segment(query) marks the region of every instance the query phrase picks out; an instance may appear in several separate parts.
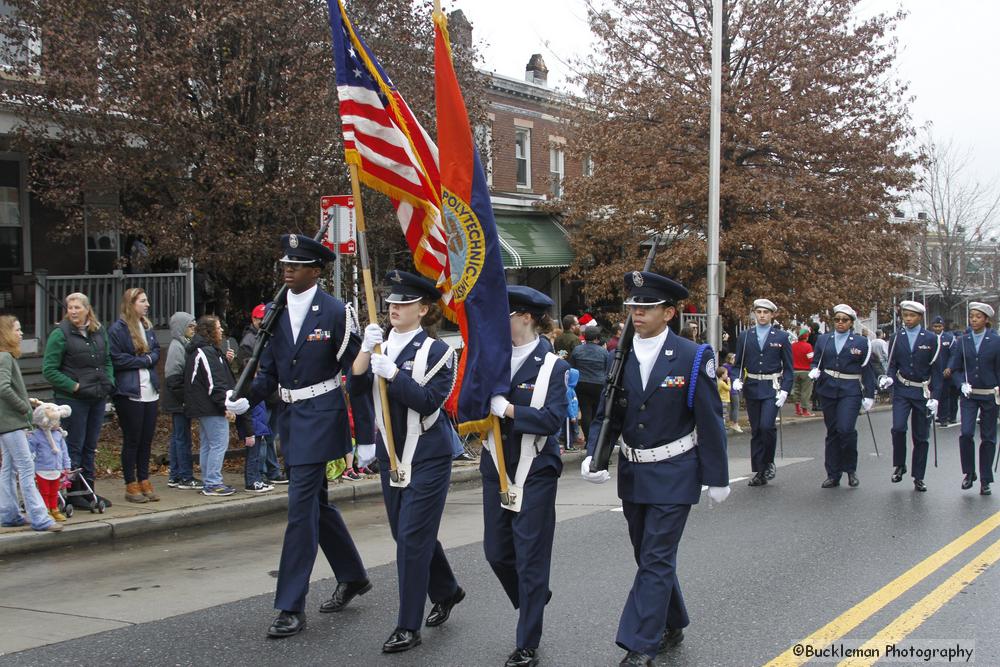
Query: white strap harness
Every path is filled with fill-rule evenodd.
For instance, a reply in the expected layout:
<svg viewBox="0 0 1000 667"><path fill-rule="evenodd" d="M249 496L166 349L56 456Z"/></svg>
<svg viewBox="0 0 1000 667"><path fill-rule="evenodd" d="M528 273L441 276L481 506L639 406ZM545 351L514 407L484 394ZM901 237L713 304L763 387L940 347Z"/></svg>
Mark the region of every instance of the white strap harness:
<svg viewBox="0 0 1000 667"><path fill-rule="evenodd" d="M435 425L441 413L440 407L423 419L416 410L408 409L406 431L402 455L397 463L398 481L390 481L391 486L403 488L409 485L412 471L412 463L420 436ZM415 355L411 376L420 386L424 386L443 367L451 360L454 351L449 349L428 373L427 366L430 351L435 339L427 337ZM385 416L382 412L382 406L376 383L373 387L373 395L376 420L376 424L383 437L383 442L387 442Z"/></svg>
<svg viewBox="0 0 1000 667"><path fill-rule="evenodd" d="M544 441L545 436L535 434L523 433L521 438L520 449L520 456L513 482L508 485L509 505L500 504L503 508L516 512L520 512L524 486L534 459L538 453L537 444L540 439ZM552 372L559 357L552 353L546 353L545 358L535 381L529 406L540 410L545 404ZM496 444L491 430L488 437L487 447L493 460L496 469L501 473L496 454Z"/></svg>

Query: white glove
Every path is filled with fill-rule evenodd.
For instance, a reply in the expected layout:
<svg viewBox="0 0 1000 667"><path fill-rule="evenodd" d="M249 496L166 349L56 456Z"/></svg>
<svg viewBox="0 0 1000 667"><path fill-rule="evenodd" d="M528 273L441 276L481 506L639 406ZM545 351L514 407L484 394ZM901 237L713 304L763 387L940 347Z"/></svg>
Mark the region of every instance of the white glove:
<svg viewBox="0 0 1000 667"><path fill-rule="evenodd" d="M728 485L724 487L708 487L708 496L714 501L721 504L730 495L731 489Z"/></svg>
<svg viewBox="0 0 1000 667"><path fill-rule="evenodd" d="M775 403L776 407L780 409L784 404L788 396L788 392L784 390L777 391Z"/></svg>
<svg viewBox="0 0 1000 667"><path fill-rule="evenodd" d="M490 410L492 414L498 417L503 418L507 409L510 404L508 400L502 395L496 395L491 398L490 403Z"/></svg>
<svg viewBox="0 0 1000 667"><path fill-rule="evenodd" d="M884 375L879 378L878 383L878 387L881 391L887 389L892 386L894 382L893 378Z"/></svg>
<svg viewBox="0 0 1000 667"><path fill-rule="evenodd" d="M862 403L862 409L865 413L870 412L873 407L874 403L874 398L863 398Z"/></svg>
<svg viewBox="0 0 1000 667"><path fill-rule="evenodd" d="M737 378L732 381L731 386L732 390L737 392L741 392L743 387L743 380Z"/></svg>
<svg viewBox="0 0 1000 667"><path fill-rule="evenodd" d="M244 398L240 398L234 401L232 399L233 390L226 390L225 407L226 411L232 412L233 414L240 415L248 411L250 407L248 399Z"/></svg>
<svg viewBox="0 0 1000 667"><path fill-rule="evenodd" d="M376 453L376 446L373 444L357 445L356 462L359 467L366 467L375 459Z"/></svg>
<svg viewBox="0 0 1000 667"><path fill-rule="evenodd" d="M610 473L606 470L601 470L595 473L590 472L590 466L592 458L591 456L587 456L583 461L581 465L581 475L586 481L598 484L602 484L610 480Z"/></svg>
<svg viewBox="0 0 1000 667"><path fill-rule="evenodd" d="M971 394L972 388L971 384L966 382L961 385L961 392L967 399Z"/></svg>
<svg viewBox="0 0 1000 667"><path fill-rule="evenodd" d="M809 371L808 376L810 379L815 380L820 377L821 372L819 368L813 368Z"/></svg>
<svg viewBox="0 0 1000 667"><path fill-rule="evenodd" d="M377 376L390 380L394 378L399 369L393 361L387 356L383 354L372 354L371 361L371 366L373 373Z"/></svg>
<svg viewBox="0 0 1000 667"><path fill-rule="evenodd" d="M933 417L937 417L938 404L938 400L934 399L928 399L926 403L926 407L930 412Z"/></svg>
<svg viewBox="0 0 1000 667"><path fill-rule="evenodd" d="M372 323L365 327L363 340L360 351L369 353L372 352L377 345L381 345L384 341L383 337L383 333L379 325Z"/></svg>

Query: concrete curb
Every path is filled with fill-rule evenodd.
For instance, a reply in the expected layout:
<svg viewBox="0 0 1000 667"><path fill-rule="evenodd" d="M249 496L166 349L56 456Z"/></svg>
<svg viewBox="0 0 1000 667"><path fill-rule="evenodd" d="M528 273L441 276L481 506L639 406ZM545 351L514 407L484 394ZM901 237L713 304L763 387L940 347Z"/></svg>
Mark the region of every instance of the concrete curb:
<svg viewBox="0 0 1000 667"><path fill-rule="evenodd" d="M117 538L147 536L154 532L177 530L225 521L233 521L287 511L287 494L278 494L269 496L256 496L113 519L68 527L60 533L37 532L29 529L0 535L0 558L12 555L62 549L67 547L113 541ZM381 483L377 478L349 484L340 484L329 490L328 497L333 502L343 504L381 496ZM478 466L465 466L452 470L451 487L479 482L481 478ZM583 459L583 452L570 452L563 455L564 463Z"/></svg>

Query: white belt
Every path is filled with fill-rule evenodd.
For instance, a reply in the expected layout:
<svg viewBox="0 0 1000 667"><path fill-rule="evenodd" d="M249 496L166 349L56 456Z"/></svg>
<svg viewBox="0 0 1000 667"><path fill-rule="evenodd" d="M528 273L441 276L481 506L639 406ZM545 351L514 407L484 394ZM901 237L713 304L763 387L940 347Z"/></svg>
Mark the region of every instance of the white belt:
<svg viewBox="0 0 1000 667"><path fill-rule="evenodd" d="M922 382L918 382L909 380L905 378L897 371L897 379L904 385L909 387L918 388L927 388L929 385L929 380Z"/></svg>
<svg viewBox="0 0 1000 667"><path fill-rule="evenodd" d="M756 374L747 372L749 373L746 374L748 378L757 380L762 381L773 381L778 379L781 377L781 373L765 374Z"/></svg>
<svg viewBox="0 0 1000 667"><path fill-rule="evenodd" d="M991 395L991 396L996 394L996 389L987 389L971 388L971 393L978 395Z"/></svg>
<svg viewBox="0 0 1000 667"><path fill-rule="evenodd" d="M696 446L697 442L696 434L693 432L681 438L661 446L649 449L632 448L623 442L620 446L620 450L627 460L633 463L653 463L666 460L689 451Z"/></svg>
<svg viewBox="0 0 1000 667"><path fill-rule="evenodd" d="M339 376L307 387L296 389L289 389L279 386L279 393L281 400L287 403L291 403L316 397L327 393L339 387L341 381Z"/></svg>
<svg viewBox="0 0 1000 667"><path fill-rule="evenodd" d="M862 376L859 374L854 374L844 373L827 369L824 369L824 373L836 379L856 380L860 380Z"/></svg>

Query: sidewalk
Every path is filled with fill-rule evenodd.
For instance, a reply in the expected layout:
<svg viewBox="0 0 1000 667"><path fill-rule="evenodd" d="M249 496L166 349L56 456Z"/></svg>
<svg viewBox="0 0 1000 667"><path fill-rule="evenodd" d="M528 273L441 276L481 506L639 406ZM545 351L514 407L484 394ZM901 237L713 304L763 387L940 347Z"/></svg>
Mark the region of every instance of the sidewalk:
<svg viewBox="0 0 1000 667"><path fill-rule="evenodd" d="M0 558L16 554L43 551L83 544L90 544L225 521L234 521L274 513L287 512L287 485L276 485L273 491L260 494L245 492L242 474L224 473L224 483L239 489L234 495L225 497L207 497L197 491L168 488L166 476L154 476L150 478L161 501L136 504L125 501L123 484L118 480L98 481L98 492L112 501L113 505L102 515L79 509L64 524L65 528L61 533L38 532L29 527L13 528L0 528ZM329 483L329 500L341 504L381 495L381 485L377 474L358 481L335 481ZM453 465L451 485L480 481L478 462L457 462ZM573 470L573 463L583 459L582 452L568 452L563 456L567 470Z"/></svg>

